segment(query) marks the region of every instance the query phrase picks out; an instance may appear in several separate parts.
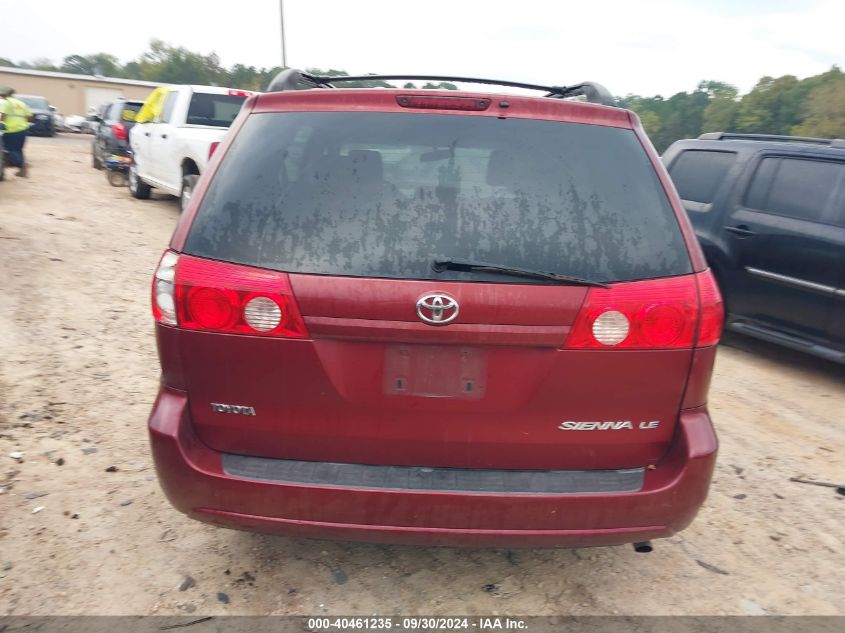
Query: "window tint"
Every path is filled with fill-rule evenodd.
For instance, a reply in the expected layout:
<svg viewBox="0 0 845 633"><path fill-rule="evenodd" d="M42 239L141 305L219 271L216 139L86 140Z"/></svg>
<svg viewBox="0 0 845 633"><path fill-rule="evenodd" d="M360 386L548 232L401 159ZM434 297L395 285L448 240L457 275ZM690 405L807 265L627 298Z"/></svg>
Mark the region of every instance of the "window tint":
<svg viewBox="0 0 845 633"><path fill-rule="evenodd" d="M830 162L788 159L784 158L781 162L770 191L766 209L776 213L811 220L821 220L828 201L833 193L837 181L843 170L843 165Z"/></svg>
<svg viewBox="0 0 845 633"><path fill-rule="evenodd" d="M140 110L142 104L138 103L123 103L122 110L120 114L122 121L130 123L134 123L137 114Z"/></svg>
<svg viewBox="0 0 845 633"><path fill-rule="evenodd" d="M632 131L600 126L475 116L389 113L270 113L252 115L239 132L205 196L186 243L186 253L292 272L391 278L480 280L501 282L507 278L455 272L432 273L433 258L461 258L612 281L690 273L689 258L676 219L647 155Z"/></svg>
<svg viewBox="0 0 845 633"><path fill-rule="evenodd" d="M38 109L47 110L49 107L49 103L45 98L41 97L34 96L16 95L12 95L26 104L29 108L34 109Z"/></svg>
<svg viewBox="0 0 845 633"><path fill-rule="evenodd" d="M179 94L176 90L168 93L167 97L162 110L162 116L161 121L165 123L170 123L172 119L173 110Z"/></svg>
<svg viewBox="0 0 845 633"><path fill-rule="evenodd" d="M797 218L818 221L822 219L829 201L835 190L838 181L845 171L845 164L833 162L787 158L764 158L754 177L746 199L746 204L752 207L778 214ZM762 195L763 181L769 172L773 173L767 195ZM759 186L755 181L761 180Z"/></svg>
<svg viewBox="0 0 845 633"><path fill-rule="evenodd" d="M769 191L773 177L779 165L780 158L765 158L760 163L755 172L746 194L744 203L746 207L757 209L765 209Z"/></svg>
<svg viewBox="0 0 845 633"><path fill-rule="evenodd" d="M712 202L725 176L736 158L736 154L731 152L693 150L683 151L673 163L670 170L670 174L681 198L688 201L693 201L706 204Z"/></svg>
<svg viewBox="0 0 845 633"><path fill-rule="evenodd" d="M229 127L239 113L242 104L247 97L233 95L194 93L191 99L186 122L190 124L223 127Z"/></svg>

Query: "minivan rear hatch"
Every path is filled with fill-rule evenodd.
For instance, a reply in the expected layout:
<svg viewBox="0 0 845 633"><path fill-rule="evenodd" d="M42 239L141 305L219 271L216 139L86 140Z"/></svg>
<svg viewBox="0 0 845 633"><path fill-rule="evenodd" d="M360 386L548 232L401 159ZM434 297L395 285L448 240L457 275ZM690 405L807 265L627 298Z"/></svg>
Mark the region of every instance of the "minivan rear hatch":
<svg viewBox="0 0 845 633"><path fill-rule="evenodd" d="M229 453L311 461L469 468L551 469L640 467L660 459L671 439L691 362L691 348L573 349L565 346L589 293L628 282L678 278L667 287L686 287L692 268L679 225L647 153L633 130L580 123L448 113L323 111L251 114L239 130L206 192L186 240L180 265L193 284L224 284L226 276L278 271L278 284L289 290L308 335L293 337L185 330L178 334L193 422L200 438L213 449ZM584 281L549 279L519 271L547 272ZM255 415L239 415L219 404L250 408ZM449 260L497 266L443 266Z"/></svg>

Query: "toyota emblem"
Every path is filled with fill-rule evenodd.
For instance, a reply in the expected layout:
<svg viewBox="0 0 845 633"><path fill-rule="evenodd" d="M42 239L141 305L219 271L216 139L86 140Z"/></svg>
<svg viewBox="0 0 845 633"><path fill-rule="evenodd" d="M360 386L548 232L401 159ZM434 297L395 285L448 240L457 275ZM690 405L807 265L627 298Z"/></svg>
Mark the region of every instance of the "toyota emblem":
<svg viewBox="0 0 845 633"><path fill-rule="evenodd" d="M455 320L459 313L459 306L457 301L448 295L438 293L423 295L417 302L416 307L417 314L422 321L431 325L445 325Z"/></svg>

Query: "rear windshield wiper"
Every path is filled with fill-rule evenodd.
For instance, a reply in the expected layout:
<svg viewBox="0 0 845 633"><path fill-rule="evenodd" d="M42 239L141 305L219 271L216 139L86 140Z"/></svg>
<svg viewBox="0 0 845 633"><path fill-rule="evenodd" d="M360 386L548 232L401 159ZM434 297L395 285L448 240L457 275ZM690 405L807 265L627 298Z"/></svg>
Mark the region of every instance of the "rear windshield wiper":
<svg viewBox="0 0 845 633"><path fill-rule="evenodd" d="M609 288L610 284L555 273L539 271L489 263L479 262L450 258L433 260L432 269L438 273L448 270L467 272L485 272L508 275L519 277L546 280L566 285L574 285Z"/></svg>

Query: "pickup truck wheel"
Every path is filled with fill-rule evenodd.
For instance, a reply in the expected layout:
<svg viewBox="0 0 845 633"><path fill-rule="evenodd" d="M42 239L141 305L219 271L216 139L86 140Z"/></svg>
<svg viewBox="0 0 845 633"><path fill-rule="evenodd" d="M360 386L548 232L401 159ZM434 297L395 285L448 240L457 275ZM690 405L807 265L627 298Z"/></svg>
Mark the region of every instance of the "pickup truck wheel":
<svg viewBox="0 0 845 633"><path fill-rule="evenodd" d="M128 177L128 183L130 192L132 196L138 199L147 199L150 197L151 187L141 179L138 175L136 166L134 164L130 166Z"/></svg>
<svg viewBox="0 0 845 633"><path fill-rule="evenodd" d="M180 211L184 212L189 204L193 190L199 177L197 174L188 174L183 177L180 199Z"/></svg>

